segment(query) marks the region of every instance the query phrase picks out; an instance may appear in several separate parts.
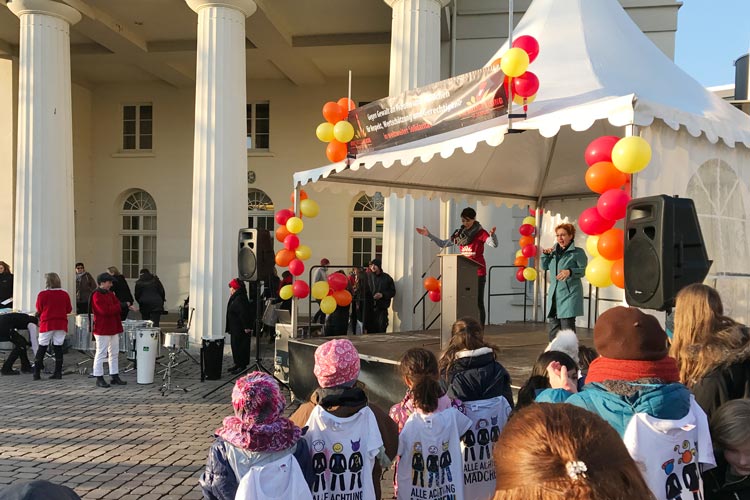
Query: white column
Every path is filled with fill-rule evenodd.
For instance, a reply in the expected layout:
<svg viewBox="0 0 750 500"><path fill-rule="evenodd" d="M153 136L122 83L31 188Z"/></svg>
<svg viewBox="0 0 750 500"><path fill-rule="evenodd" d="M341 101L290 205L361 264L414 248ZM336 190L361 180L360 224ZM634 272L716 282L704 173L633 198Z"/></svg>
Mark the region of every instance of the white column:
<svg viewBox="0 0 750 500"><path fill-rule="evenodd" d="M195 308L191 331L192 340L224 338L225 309L229 294L227 284L237 273L238 230L245 225L247 208L246 99L245 19L256 11L254 0L185 0L198 15L195 123L190 274L190 308Z"/></svg>
<svg viewBox="0 0 750 500"><path fill-rule="evenodd" d="M384 221L383 253L382 258L384 270L393 276L396 283L397 295L393 302L393 312L389 329L394 332L421 329L421 314L413 315L413 307L423 292L421 274L427 270L439 250L431 241L417 234L414 227L426 226L435 234L440 234L440 201L421 198L416 200L409 196L402 198L393 195L386 199ZM440 20L441 10L450 0L384 0L392 9L392 35L391 44L389 94L393 96L410 89L436 82L440 79ZM437 276L439 272L439 261L435 263L428 273ZM428 321L437 313L427 314ZM433 304L427 300L428 312Z"/></svg>
<svg viewBox="0 0 750 500"><path fill-rule="evenodd" d="M44 286L44 273L55 272L60 275L63 285L74 299L75 288L74 267L75 259L74 224L72 128L70 59L70 26L81 19L80 13L67 5L48 0L15 0L6 5L20 20L18 133L14 263L14 308L34 312L36 296Z"/></svg>

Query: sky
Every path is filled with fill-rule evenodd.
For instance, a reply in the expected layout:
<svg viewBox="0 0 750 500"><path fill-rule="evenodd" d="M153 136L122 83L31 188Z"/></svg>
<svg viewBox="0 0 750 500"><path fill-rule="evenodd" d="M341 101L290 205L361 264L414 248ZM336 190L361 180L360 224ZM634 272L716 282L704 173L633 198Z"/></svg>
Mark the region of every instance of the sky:
<svg viewBox="0 0 750 500"><path fill-rule="evenodd" d="M683 4L678 13L678 28L676 36L675 63L704 86L714 86L734 83L734 61L750 49L750 0L682 0Z"/></svg>

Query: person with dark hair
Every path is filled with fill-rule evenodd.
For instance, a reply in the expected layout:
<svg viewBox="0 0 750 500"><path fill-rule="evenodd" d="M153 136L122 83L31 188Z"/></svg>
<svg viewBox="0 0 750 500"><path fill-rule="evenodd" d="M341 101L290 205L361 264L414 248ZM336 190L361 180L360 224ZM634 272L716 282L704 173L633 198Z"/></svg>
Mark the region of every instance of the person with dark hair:
<svg viewBox="0 0 750 500"><path fill-rule="evenodd" d="M368 284L368 289L371 294L372 300L372 308L368 320L367 333L385 333L389 324L388 313L391 303L391 301L396 294L395 284L391 276L383 271L381 260L376 258L372 260L369 265Z"/></svg>
<svg viewBox="0 0 750 500"><path fill-rule="evenodd" d="M543 403L529 406L518 412L506 425L494 449L496 485L495 500L655 500L638 467L614 429L604 420L595 414L575 406Z"/></svg>
<svg viewBox="0 0 750 500"><path fill-rule="evenodd" d="M564 223L555 227L556 243L552 248L542 249L541 266L544 271L550 270L551 282L548 291L548 297L547 316L550 320L549 339L553 340L560 329L567 329L575 332L575 317L583 315L583 287L580 279L584 276L588 259L583 249L575 247L575 228L572 224Z"/></svg>
<svg viewBox="0 0 750 500"><path fill-rule="evenodd" d="M476 211L469 206L461 211L461 227L455 230L449 239L443 240L430 233L426 227L416 228L417 233L428 238L441 248L457 245L461 254L479 264L477 271L478 284L477 291L477 304L479 311L479 320L483 326L486 322L486 315L484 303L484 293L487 273L484 252L485 243L494 248L498 247L498 242L494 226L488 233L476 219Z"/></svg>
<svg viewBox="0 0 750 500"><path fill-rule="evenodd" d="M723 404L714 414L710 422L710 427L718 467L703 473L705 500L750 500L750 399L734 399Z"/></svg>
<svg viewBox="0 0 750 500"><path fill-rule="evenodd" d="M115 295L123 305L121 313L121 320L126 321L129 311L129 307L133 304L134 299L126 279L115 265L108 267L108 271L114 278L112 290Z"/></svg>
<svg viewBox="0 0 750 500"><path fill-rule="evenodd" d="M13 309L13 275L10 266L4 261L0 261L0 309L8 308L9 309Z"/></svg>
<svg viewBox="0 0 750 500"><path fill-rule="evenodd" d="M159 327L161 315L164 313L165 293L164 287L158 277L150 272L148 269L141 269L139 273L139 278L136 282L135 287L135 300L137 301L143 320L148 320L152 321L154 327Z"/></svg>
<svg viewBox="0 0 750 500"><path fill-rule="evenodd" d="M289 311L291 311L292 305L292 298L287 299L285 300L280 298L280 291L284 286L293 284L293 276L290 271L286 270L282 272L281 279L279 283L278 288L276 291L276 298L274 303L279 304L277 308Z"/></svg>
<svg viewBox="0 0 750 500"><path fill-rule="evenodd" d="M120 317L122 305L111 290L113 283L113 276L108 273L101 273L97 279L99 286L92 295L91 306L93 317L93 327L92 332L96 341L96 350L93 365L93 375L97 378L96 387L108 388L112 385L124 385L128 383L120 379L118 363L119 349L119 335L123 333L122 323ZM109 384L104 379L103 365L105 358L108 358L109 372L111 379Z"/></svg>
<svg viewBox="0 0 750 500"><path fill-rule="evenodd" d="M92 294L97 288L97 284L92 275L86 271L83 263L78 261L75 265L76 277L76 308L77 314L86 314L90 312L89 309L90 301Z"/></svg>
<svg viewBox="0 0 750 500"><path fill-rule="evenodd" d="M0 315L0 341L5 342L10 342L15 346L4 363L0 372L3 375L18 375L19 371L13 369L13 365L18 358L21 362L21 372L26 373L32 373L32 368L26 350L30 343L24 337L19 334L17 330L35 330L39 320L34 316L23 313L8 313Z"/></svg>
<svg viewBox="0 0 750 500"><path fill-rule="evenodd" d="M225 331L229 334L234 365L228 371L232 374L237 374L246 370L250 360L251 335L253 327L253 318L251 306L248 297L248 293L244 283L236 277L229 282L230 296L227 306Z"/></svg>
<svg viewBox="0 0 750 500"><path fill-rule="evenodd" d="M53 345L55 359L55 367L54 372L50 379L61 379L63 364L63 346L68 327L68 320L67 315L73 311L69 295L62 287L60 277L55 273L45 274L46 288L38 294L36 302L36 309L39 320L39 327L38 348L35 360L33 379L39 381L43 367L44 357L51 341Z"/></svg>
<svg viewBox="0 0 750 500"><path fill-rule="evenodd" d="M578 367L575 361L567 354L561 351L551 350L538 355L539 356L534 364L529 378L519 391L515 409L517 411L524 407L534 403L537 394L544 389L551 388L547 368L552 362L557 362L566 367L568 376L572 383L577 384Z"/></svg>

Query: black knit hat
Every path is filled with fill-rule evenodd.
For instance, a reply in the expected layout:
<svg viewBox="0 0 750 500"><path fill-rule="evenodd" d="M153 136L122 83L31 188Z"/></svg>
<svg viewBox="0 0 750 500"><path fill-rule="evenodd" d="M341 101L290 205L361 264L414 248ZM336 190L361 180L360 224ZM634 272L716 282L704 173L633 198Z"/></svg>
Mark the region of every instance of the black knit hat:
<svg viewBox="0 0 750 500"><path fill-rule="evenodd" d="M107 273L101 273L97 278L97 283L100 284L107 281L112 282L114 281L114 277L111 274Z"/></svg>

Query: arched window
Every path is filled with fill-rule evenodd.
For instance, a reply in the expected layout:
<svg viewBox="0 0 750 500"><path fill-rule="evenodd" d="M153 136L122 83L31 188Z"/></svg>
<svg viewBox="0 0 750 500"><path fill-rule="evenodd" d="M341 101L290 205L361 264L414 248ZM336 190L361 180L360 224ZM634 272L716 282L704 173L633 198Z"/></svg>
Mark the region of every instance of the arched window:
<svg viewBox="0 0 750 500"><path fill-rule="evenodd" d="M694 200L699 219L704 240L709 258L714 261L709 273L714 274L724 272L748 273L747 221L743 198L743 186L733 169L724 160L712 159L702 164L688 183L686 196Z"/></svg>
<svg viewBox="0 0 750 500"><path fill-rule="evenodd" d="M266 193L261 190L250 188L248 190L248 228L264 229L274 232L274 205L271 199Z"/></svg>
<svg viewBox="0 0 750 500"><path fill-rule="evenodd" d="M355 201L352 213L352 229L351 233L352 249L352 261L355 266L364 267L374 258L380 258L382 253L384 214L384 198L380 192L376 192L373 196L363 194Z"/></svg>
<svg viewBox="0 0 750 500"><path fill-rule="evenodd" d="M156 205L152 196L145 191L139 190L130 194L124 202L121 213L122 223L121 227L122 249L122 274L127 278L138 278L139 269L148 268L152 273L156 273L157 231L157 214Z"/></svg>

